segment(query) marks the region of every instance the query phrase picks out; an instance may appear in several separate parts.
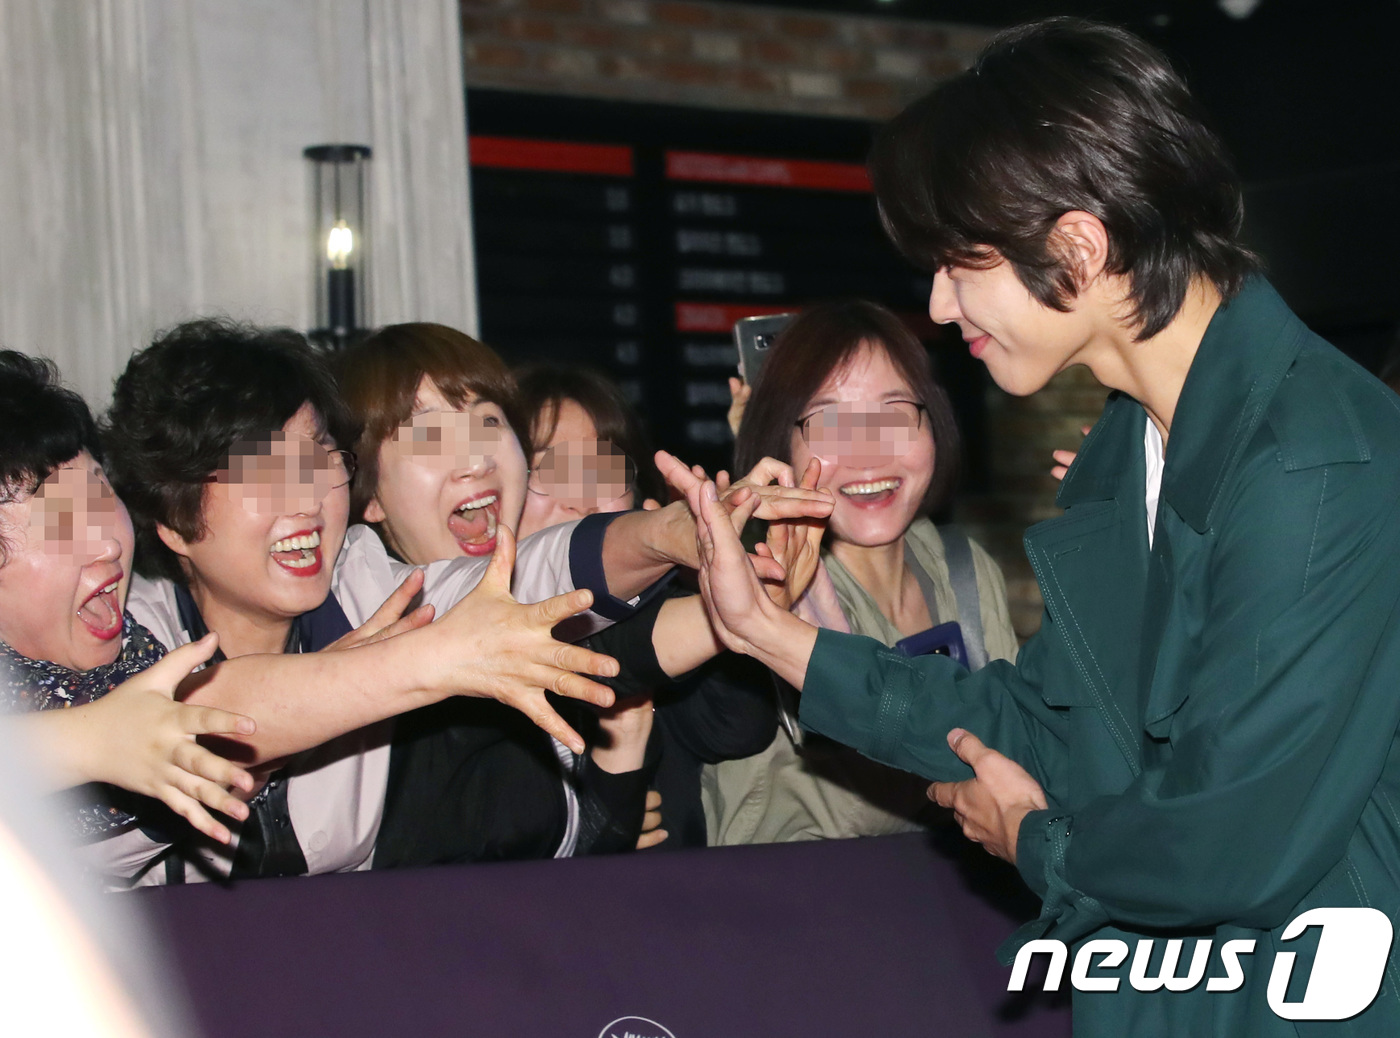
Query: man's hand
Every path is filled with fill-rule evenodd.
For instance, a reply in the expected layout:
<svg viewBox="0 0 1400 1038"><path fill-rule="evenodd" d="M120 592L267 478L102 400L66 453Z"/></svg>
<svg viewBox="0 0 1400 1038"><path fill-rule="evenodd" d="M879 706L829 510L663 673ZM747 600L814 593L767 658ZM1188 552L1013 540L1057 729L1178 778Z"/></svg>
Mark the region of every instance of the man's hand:
<svg viewBox="0 0 1400 1038"><path fill-rule="evenodd" d="M1039 783L1016 762L987 747L974 735L961 729L954 729L948 733L948 742L954 753L974 770L975 778L953 783L935 782L928 787L928 797L953 812L965 835L994 855L1014 864L1020 825L1027 813L1048 808L1044 793Z"/></svg>

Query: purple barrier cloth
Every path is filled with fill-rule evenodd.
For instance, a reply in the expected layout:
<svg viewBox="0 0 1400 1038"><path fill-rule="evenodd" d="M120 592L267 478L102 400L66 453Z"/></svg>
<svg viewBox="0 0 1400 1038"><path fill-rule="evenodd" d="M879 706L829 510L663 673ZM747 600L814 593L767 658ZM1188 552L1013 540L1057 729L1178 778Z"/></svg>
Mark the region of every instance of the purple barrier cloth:
<svg viewBox="0 0 1400 1038"><path fill-rule="evenodd" d="M1017 922L968 889L989 859L936 850L924 834L882 838L244 882L229 889L200 884L131 894L166 932L207 1038L246 1038L248 1034L367 1036L541 1035L586 1038L741 1038L747 1036L947 1035L965 1038L1062 1038L1070 1032L1068 1006L1033 1005L1016 1020L999 1018L1009 973L992 954Z"/></svg>

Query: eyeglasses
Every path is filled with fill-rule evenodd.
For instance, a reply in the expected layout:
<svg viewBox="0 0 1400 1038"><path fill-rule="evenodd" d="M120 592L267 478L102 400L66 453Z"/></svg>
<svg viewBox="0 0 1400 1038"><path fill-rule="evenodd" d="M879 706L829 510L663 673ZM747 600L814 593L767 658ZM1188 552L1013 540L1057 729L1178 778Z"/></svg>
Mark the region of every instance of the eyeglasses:
<svg viewBox="0 0 1400 1038"><path fill-rule="evenodd" d="M357 457L353 451L326 448L315 441L277 431L264 440L237 442L230 450L226 465L205 481L227 486L230 497L255 515L286 515L312 511L333 491L350 484L357 467Z"/></svg>
<svg viewBox="0 0 1400 1038"><path fill-rule="evenodd" d="M452 411L429 411L415 416L398 428L392 439L395 448L411 462L436 471L449 471L479 466L497 454L505 431L500 417L491 413L482 414Z"/></svg>
<svg viewBox="0 0 1400 1038"><path fill-rule="evenodd" d="M858 467L872 467L904 456L912 447L921 428L926 406L912 401L898 400L882 402L842 402L826 406L799 419L795 424L812 453L824 461Z"/></svg>
<svg viewBox="0 0 1400 1038"><path fill-rule="evenodd" d="M608 439L560 442L543 451L530 474L528 489L534 493L549 496L557 500L593 506L616 501L631 492L635 484L636 466L623 451Z"/></svg>

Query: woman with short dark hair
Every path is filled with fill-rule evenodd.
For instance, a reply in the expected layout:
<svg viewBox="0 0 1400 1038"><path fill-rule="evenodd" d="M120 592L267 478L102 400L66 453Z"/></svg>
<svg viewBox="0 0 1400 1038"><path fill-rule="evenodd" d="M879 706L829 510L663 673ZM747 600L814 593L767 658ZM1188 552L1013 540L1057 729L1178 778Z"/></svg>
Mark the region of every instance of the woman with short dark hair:
<svg viewBox="0 0 1400 1038"><path fill-rule="evenodd" d="M224 788L250 789L254 780L245 771L195 743L195 735L253 732L252 721L214 708L182 705L171 699L175 685L214 651L212 639L169 655L125 608L132 553L132 529L126 512L106 481L97 429L83 399L61 385L53 364L11 351L0 351L0 714L35 749L53 787L109 782L141 797L97 785L83 791L87 803L68 813L76 836L85 844L102 843L138 826L138 814L159 815L147 797L157 797L212 840L228 841L228 829L210 816L201 804L237 818L247 809Z"/></svg>
<svg viewBox="0 0 1400 1038"><path fill-rule="evenodd" d="M377 535L361 526L347 532L355 428L322 361L296 332L201 320L177 327L134 356L117 383L106 426L114 485L134 501L133 517L144 552L137 557L130 607L168 649L215 631L231 664L260 660L265 680L217 689L224 702L240 702L262 725L252 748L268 779L230 849L186 840L141 882L181 881L209 875L288 875L368 868L376 843L388 765L388 717L457 692L492 697L531 711L532 720L570 732L544 700L544 689L608 702L607 690L559 666L608 673L612 661L550 638L553 625L586 607L590 597L573 593L527 608L509 599L510 550L489 559L460 559L422 573L389 557ZM518 590L536 601L571 588L568 573L541 572L541 578ZM383 630L420 589L427 605L400 624ZM148 856L161 855L160 841L153 840ZM446 615L426 626L435 608Z"/></svg>

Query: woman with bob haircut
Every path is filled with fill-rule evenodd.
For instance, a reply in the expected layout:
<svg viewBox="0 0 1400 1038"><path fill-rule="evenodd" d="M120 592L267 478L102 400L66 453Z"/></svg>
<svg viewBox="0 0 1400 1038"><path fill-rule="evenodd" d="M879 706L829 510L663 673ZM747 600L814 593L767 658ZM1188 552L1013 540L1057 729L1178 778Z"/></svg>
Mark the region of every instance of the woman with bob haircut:
<svg viewBox="0 0 1400 1038"><path fill-rule="evenodd" d="M945 623L959 622L972 665L1014 657L1017 647L1000 570L984 550L954 527L937 528L927 516L945 505L956 482L961 443L947 394L933 377L926 348L894 313L867 301L844 301L813 306L796 317L774 341L750 397L736 443L735 464L741 468L766 455L802 470L815 458L821 465L818 486L829 488L835 498L816 579L798 604L796 614L825 629L868 635L889 646ZM785 702L788 719L761 754L707 768L705 792L712 842L723 844L879 835L915 829L927 814L926 781L874 762L819 736L802 737Z"/></svg>
<svg viewBox="0 0 1400 1038"><path fill-rule="evenodd" d="M116 385L105 429L114 486L130 507L136 532L138 577L132 582L131 611L167 649L215 632L229 664L258 663L262 678L234 684L212 680L189 698L235 706L260 722L257 738L241 740L266 781L230 848L148 835L130 854L147 865L163 855L164 867L146 868L137 883L176 882L212 874L263 877L369 868L381 816L388 763L388 717L459 693L500 699L571 739L577 738L545 701L544 689L610 704L611 692L571 671L611 673L616 665L602 656L552 640L550 628L590 605L591 593L573 588L568 571L548 570L518 591L538 605L518 605L509 594L514 542L508 535L494 557L417 569L391 560L371 530L347 527L355 429L322 362L296 332L200 320L179 326L133 357ZM425 605L393 624L407 601L421 592Z"/></svg>
<svg viewBox="0 0 1400 1038"><path fill-rule="evenodd" d="M558 740L550 740L518 715L478 702L452 700L397 719L384 818L375 859L376 868L456 862L569 856L632 849L642 824L648 774L643 768L651 718L650 704L620 704L604 714L601 742L592 716L570 713L570 722L587 737L589 752L576 755ZM493 350L458 330L432 323L407 323L380 328L339 358L339 379L345 399L361 430L356 453L366 461L352 486L352 513L366 520L395 558L416 566L494 551L501 526L516 531L527 496L529 431L510 372ZM531 580L523 558L515 579ZM554 560L538 555L538 564L553 565Z"/></svg>
<svg viewBox="0 0 1400 1038"><path fill-rule="evenodd" d="M1299 1020L1333 1020L1349 1034L1386 1035L1400 1031L1400 998L1390 920L1400 906L1400 743L1400 496L1400 399L1305 327L1261 277L1239 239L1242 195L1222 149L1164 56L1123 29L1054 18L999 33L968 71L941 85L883 129L871 159L877 202L896 243L934 273L930 316L955 325L1002 389L1030 395L1069 365L1084 364L1113 393L1057 492L1065 514L1030 528L1024 542L1047 605L1040 630L1017 656L970 673L946 658L903 659L874 640L818 629L767 602L709 485L671 470L701 516L701 585L729 647L754 655L802 690L801 723L878 759L935 780L930 794L954 811L968 836L1015 865L1044 907L1004 953L1071 948L1114 993L1074 994L1077 1035L1296 1035ZM1344 915L1369 942L1351 942L1346 967L1318 962L1300 1002L1286 998L1295 937L1318 918L1311 909ZM1156 938L1171 940L1160 979L1148 960ZM1228 981L1221 960L1248 949Z"/></svg>
<svg viewBox="0 0 1400 1038"><path fill-rule="evenodd" d="M358 453L368 461L356 483L355 501L390 552L412 564L431 564L488 550L501 530L520 526L527 496L530 425L518 406L515 382L491 349L441 324L392 325L372 335L344 358L340 372L346 399L362 424ZM570 820L553 854L630 848L637 843L649 769L646 750L653 717L649 701L637 699L656 682L690 670L720 651L697 598L689 601L658 599L633 611L610 601L610 615L627 621L590 639L591 647L616 655L625 668L614 688L627 700L601 719L577 718L596 737L585 762L557 743L554 750L574 777L568 787ZM498 830L513 833L516 847L525 847L524 833L544 834L548 828L523 825L541 801L514 794L518 784L499 781L491 791L468 796L455 788L465 782L484 790L486 772L477 747L495 729L471 723L480 711L454 703L401 723L391 791L392 806L381 863L406 864L499 857L496 842L482 847L482 836ZM527 531L556 544L562 533L608 543L681 543L693 563L693 521L684 503L647 512L600 511L596 506L574 510L572 523ZM807 488L757 486L746 509L784 507L824 514L831 506L826 497ZM572 545L566 554L540 553L538 565L556 568L580 566L580 552ZM514 856L538 856L540 845L533 842ZM495 810L488 825L478 813ZM610 805L599 815L590 805Z"/></svg>
<svg viewBox="0 0 1400 1038"><path fill-rule="evenodd" d="M175 686L216 649L213 637L168 655L124 607L131 565L132 535L129 519L107 483L96 425L83 399L60 384L54 364L11 351L0 351L0 705L8 727L34 750L52 789L105 783L122 789L89 788L90 801L67 813L72 835L83 843L100 842L138 825L134 811L150 813L155 797L211 839L227 842L229 831L208 813L206 806L238 819L248 809L225 789L251 790L252 775L194 742L198 735L254 732L252 720L214 708L179 704L172 699Z"/></svg>

